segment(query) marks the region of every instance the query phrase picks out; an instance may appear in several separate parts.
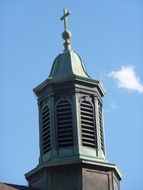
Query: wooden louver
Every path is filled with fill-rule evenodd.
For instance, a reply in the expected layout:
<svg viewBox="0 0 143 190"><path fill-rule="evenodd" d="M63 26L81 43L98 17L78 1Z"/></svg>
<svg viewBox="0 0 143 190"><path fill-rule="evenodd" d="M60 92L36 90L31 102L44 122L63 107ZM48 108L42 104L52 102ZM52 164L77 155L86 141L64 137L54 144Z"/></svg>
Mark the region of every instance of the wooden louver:
<svg viewBox="0 0 143 190"><path fill-rule="evenodd" d="M99 128L100 138L101 148L104 153L104 142L103 129L102 116L102 106L100 102L98 102L98 108L99 122Z"/></svg>
<svg viewBox="0 0 143 190"><path fill-rule="evenodd" d="M64 147L74 146L73 145L73 137L72 120L72 112L71 103L67 100L66 99L59 101L56 108L57 116L57 140L58 146L59 148Z"/></svg>
<svg viewBox="0 0 143 190"><path fill-rule="evenodd" d="M80 105L81 119L81 124L82 140L82 145L88 147L92 148L96 148L96 144L95 129L95 123L94 112L92 104L88 101L84 100L85 101L82 101Z"/></svg>
<svg viewBox="0 0 143 190"><path fill-rule="evenodd" d="M51 150L51 141L50 126L50 114L48 106L45 106L42 111L42 148L43 154L44 154Z"/></svg>

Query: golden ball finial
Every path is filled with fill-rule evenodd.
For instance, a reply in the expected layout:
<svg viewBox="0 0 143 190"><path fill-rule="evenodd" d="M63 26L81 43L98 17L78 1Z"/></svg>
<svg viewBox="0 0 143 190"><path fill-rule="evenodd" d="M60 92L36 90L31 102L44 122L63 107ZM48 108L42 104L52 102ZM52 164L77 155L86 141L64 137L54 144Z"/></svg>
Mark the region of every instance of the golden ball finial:
<svg viewBox="0 0 143 190"><path fill-rule="evenodd" d="M72 35L70 31L66 30L62 33L62 37L65 41L70 40Z"/></svg>

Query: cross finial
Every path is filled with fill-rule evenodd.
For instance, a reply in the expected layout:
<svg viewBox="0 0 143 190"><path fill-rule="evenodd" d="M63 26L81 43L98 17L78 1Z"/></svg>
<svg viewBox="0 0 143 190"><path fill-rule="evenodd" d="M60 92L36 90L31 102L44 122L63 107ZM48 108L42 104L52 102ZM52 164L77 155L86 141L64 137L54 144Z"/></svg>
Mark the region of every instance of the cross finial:
<svg viewBox="0 0 143 190"><path fill-rule="evenodd" d="M64 28L66 32L67 29L67 16L71 15L70 14L70 12L65 9L63 9L63 15L60 19L60 20L64 20Z"/></svg>
<svg viewBox="0 0 143 190"><path fill-rule="evenodd" d="M65 41L64 43L65 51L67 51L71 50L71 44L70 40L71 36L71 32L67 29L67 16L71 15L70 14L70 12L65 9L63 11L63 15L60 19L60 20L64 20L64 31L62 35L62 36Z"/></svg>

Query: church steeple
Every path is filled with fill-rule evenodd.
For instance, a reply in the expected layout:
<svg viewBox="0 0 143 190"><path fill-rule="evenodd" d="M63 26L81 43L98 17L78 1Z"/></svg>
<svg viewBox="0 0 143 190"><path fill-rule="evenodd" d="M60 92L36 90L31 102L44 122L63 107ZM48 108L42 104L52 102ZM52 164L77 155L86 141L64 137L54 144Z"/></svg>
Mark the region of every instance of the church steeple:
<svg viewBox="0 0 143 190"><path fill-rule="evenodd" d="M64 52L58 55L55 59L48 79L35 88L34 91L38 99L39 113L39 128L40 136L39 140L40 148L40 154L39 165L25 176L33 187L41 188L43 190L59 190L63 189L72 190L79 190L86 189L91 190L95 189L87 185L87 188L82 188L84 177L87 179L90 178L87 171L91 171L90 174L92 179L92 169L96 174L95 178L99 176L100 186L96 181L94 182L97 190L106 190L108 189L119 190L119 188L113 187L113 180L102 181L107 174L108 178L113 178L113 174L115 176L117 183L121 178L119 173L114 164L108 164L105 154L104 126L103 117L103 102L102 98L105 93L105 91L100 81L93 79L87 74L80 56L72 50L70 40L71 34L67 29L67 17L70 13L64 9L64 14L61 18L64 22L64 28L63 37L65 41L64 44ZM104 175L100 177L99 172ZM59 181L55 182L58 177ZM44 180L45 186L42 185ZM72 170L73 167L76 170ZM108 186L105 189L104 186ZM73 185L69 185L73 183Z"/></svg>
<svg viewBox="0 0 143 190"><path fill-rule="evenodd" d="M104 128L103 123L102 98L104 95L104 89L100 82L100 81L92 79L87 73L84 66L82 61L78 54L71 50L70 33L67 29L67 17L70 13L64 9L64 14L61 20L64 20L64 26L65 30L63 34L65 50L55 58L48 80L40 85L34 89L34 91L38 97L39 106L40 134L40 147L41 151L40 158L40 163L50 162L52 163L56 159L59 164L62 159L66 159L68 156L68 160L75 158L78 159L82 159L106 161L105 156Z"/></svg>

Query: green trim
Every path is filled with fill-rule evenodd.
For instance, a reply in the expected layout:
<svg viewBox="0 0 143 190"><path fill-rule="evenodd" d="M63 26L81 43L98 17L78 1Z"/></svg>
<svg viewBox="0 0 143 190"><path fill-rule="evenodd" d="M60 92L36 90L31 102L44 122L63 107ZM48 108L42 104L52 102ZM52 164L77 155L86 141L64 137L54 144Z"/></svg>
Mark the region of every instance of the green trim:
<svg viewBox="0 0 143 190"><path fill-rule="evenodd" d="M37 167L25 174L25 177L28 178L36 173L41 170L48 167L52 167L61 165L78 164L88 164L96 166L109 168L114 170L116 174L119 178L120 180L122 179L122 175L121 174L117 168L115 164L113 164L101 161L102 160L90 160L86 158L80 157L82 158L73 157L71 158L69 160L69 158L58 160L60 159L56 160L52 160L54 161L44 163L37 166Z"/></svg>
<svg viewBox="0 0 143 190"><path fill-rule="evenodd" d="M99 80L97 80L90 78L83 77L74 75L73 76L63 77L54 78L50 77L43 82L35 88L33 90L35 94L36 94L42 90L44 88L50 84L60 83L64 82L75 81L88 82L86 83L92 84L98 86L102 94L102 96L104 96L106 91L105 90L105 89L102 84Z"/></svg>

